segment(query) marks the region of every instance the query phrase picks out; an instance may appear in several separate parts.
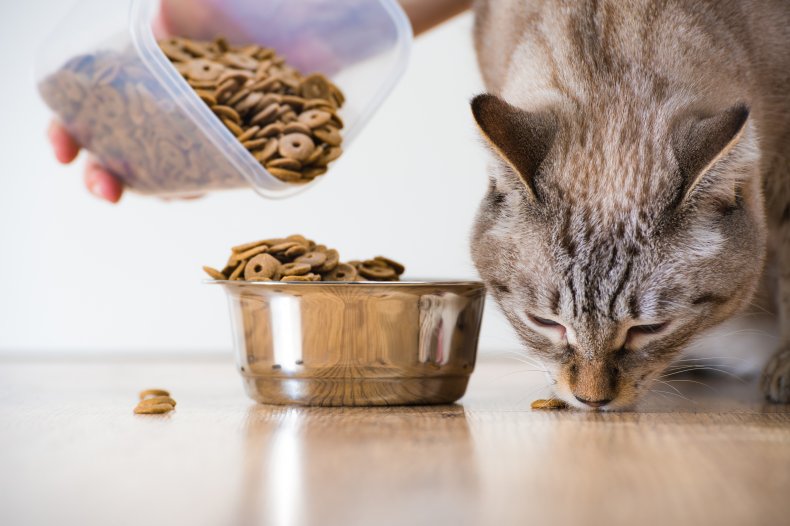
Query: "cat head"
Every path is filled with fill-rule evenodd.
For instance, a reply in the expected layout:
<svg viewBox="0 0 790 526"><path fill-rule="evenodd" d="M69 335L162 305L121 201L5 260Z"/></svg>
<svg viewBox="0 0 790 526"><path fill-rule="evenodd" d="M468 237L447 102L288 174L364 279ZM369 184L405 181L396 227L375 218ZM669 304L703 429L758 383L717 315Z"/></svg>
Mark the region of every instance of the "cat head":
<svg viewBox="0 0 790 526"><path fill-rule="evenodd" d="M700 332L726 319L749 301L761 273L765 240L756 137L746 104L735 104L721 111L693 108L664 110L648 117L624 108L602 118L600 108L564 113L557 108L525 112L495 96L484 94L472 100L473 115L494 153L489 189L480 206L471 239L472 255L478 271L526 347L546 366L558 397L579 408L619 409L632 405L661 374L670 361Z"/></svg>

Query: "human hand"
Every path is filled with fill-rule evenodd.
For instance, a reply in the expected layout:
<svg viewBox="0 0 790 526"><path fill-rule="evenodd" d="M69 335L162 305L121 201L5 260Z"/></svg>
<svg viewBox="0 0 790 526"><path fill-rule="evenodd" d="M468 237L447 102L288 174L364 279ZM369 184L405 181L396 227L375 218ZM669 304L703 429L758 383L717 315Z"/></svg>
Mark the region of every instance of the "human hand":
<svg viewBox="0 0 790 526"><path fill-rule="evenodd" d="M206 8L211 4L212 0L204 0L196 5L202 9L195 9L190 0L162 0L160 14L153 20L153 30L161 38L175 33L173 20L180 20L188 22L194 25L205 23L205 20L210 18L206 12ZM88 191L97 197L112 203L118 203L124 191L124 184L120 179L103 166L94 157L88 157L83 173L83 182ZM70 164L77 158L82 147L79 143L58 120L52 119L47 132L48 138L56 158L61 164ZM184 13L190 6L194 9L192 13ZM195 30L188 27L179 30Z"/></svg>
<svg viewBox="0 0 790 526"><path fill-rule="evenodd" d="M90 158L86 164L83 174L83 180L86 187L92 194L111 203L117 203L120 199L124 189L121 181L98 163L95 159ZM57 160L64 164L70 164L78 155L81 147L78 143L59 122L53 119L48 130L48 137Z"/></svg>

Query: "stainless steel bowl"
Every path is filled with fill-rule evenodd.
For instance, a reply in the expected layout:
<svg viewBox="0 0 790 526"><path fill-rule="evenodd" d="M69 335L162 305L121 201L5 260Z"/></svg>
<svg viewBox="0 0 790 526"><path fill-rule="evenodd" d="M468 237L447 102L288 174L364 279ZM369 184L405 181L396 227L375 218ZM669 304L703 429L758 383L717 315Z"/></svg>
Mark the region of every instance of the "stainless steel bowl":
<svg viewBox="0 0 790 526"><path fill-rule="evenodd" d="M331 406L355 406L452 403L463 395L474 367L485 294L483 283L474 281L326 282L265 282L215 281L227 292L240 372L249 396L262 403Z"/></svg>

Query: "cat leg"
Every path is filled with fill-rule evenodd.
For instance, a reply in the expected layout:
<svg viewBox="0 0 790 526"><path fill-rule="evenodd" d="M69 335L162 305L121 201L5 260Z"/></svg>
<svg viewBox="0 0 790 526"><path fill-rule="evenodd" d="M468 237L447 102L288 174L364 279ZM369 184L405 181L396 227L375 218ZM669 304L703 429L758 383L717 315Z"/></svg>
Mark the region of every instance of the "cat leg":
<svg viewBox="0 0 790 526"><path fill-rule="evenodd" d="M769 361L764 370L762 381L762 388L767 398L772 401L780 403L790 403L790 204L788 204L781 219L777 233L778 295L778 304L781 341L779 349Z"/></svg>

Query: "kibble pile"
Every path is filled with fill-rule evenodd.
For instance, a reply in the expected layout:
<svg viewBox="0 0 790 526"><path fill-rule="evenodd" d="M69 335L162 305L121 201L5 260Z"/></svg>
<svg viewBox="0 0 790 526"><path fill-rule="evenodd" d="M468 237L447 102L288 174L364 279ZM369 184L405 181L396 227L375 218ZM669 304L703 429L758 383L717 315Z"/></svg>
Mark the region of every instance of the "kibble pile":
<svg viewBox="0 0 790 526"><path fill-rule="evenodd" d="M327 171L327 165L340 156L342 139L340 132L343 122L337 112L345 100L339 88L321 74L303 75L287 63L271 49L256 45L232 46L222 37L211 41L199 41L182 38L171 38L159 41L159 46L190 85L242 144L271 174L284 181L292 183L308 182Z"/></svg>
<svg viewBox="0 0 790 526"><path fill-rule="evenodd" d="M134 409L134 414L161 414L168 413L175 409L176 401L170 395L168 391L161 389L147 389L139 393L139 402Z"/></svg>
<svg viewBox="0 0 790 526"><path fill-rule="evenodd" d="M287 237L261 240L233 247L231 255L222 271L204 265L203 270L215 280L278 281L356 281L362 280L383 281L397 281L405 270L404 266L388 258L381 256L362 261L354 260L342 264L338 251L296 234Z"/></svg>

